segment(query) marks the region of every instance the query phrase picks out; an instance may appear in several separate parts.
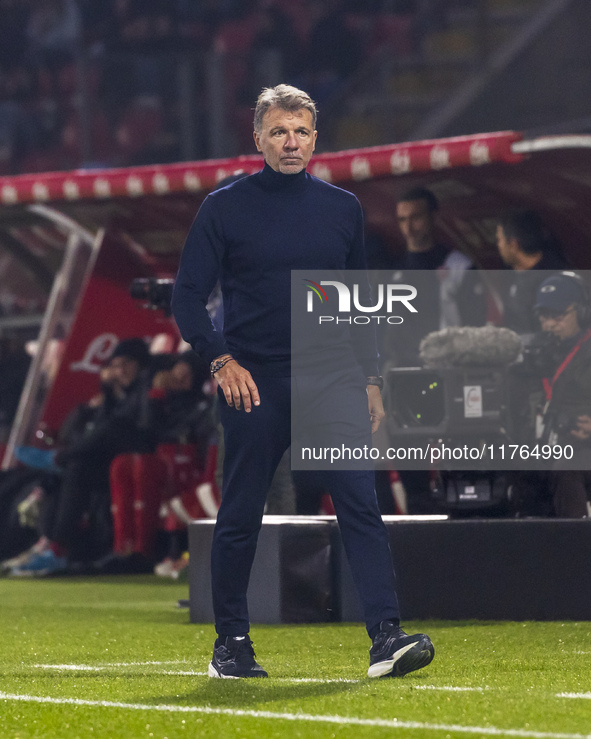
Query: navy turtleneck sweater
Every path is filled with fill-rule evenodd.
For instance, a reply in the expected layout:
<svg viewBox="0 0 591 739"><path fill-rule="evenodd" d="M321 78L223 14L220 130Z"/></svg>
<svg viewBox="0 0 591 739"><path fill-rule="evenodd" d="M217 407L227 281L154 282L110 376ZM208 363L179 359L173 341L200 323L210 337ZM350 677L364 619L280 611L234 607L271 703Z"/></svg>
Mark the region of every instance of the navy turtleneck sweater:
<svg viewBox="0 0 591 739"><path fill-rule="evenodd" d="M183 338L208 362L225 353L230 353L249 369L258 369L264 374L289 374L291 346L291 270L364 270L365 266L362 211L359 203L353 194L329 184L303 171L294 175L286 175L275 171L266 164L263 170L209 194L204 201L190 230L182 255L172 299L172 309ZM224 324L223 335L216 331L206 311L207 300L219 278L224 301ZM377 354L372 336L366 344L359 360L368 376L377 374Z"/></svg>

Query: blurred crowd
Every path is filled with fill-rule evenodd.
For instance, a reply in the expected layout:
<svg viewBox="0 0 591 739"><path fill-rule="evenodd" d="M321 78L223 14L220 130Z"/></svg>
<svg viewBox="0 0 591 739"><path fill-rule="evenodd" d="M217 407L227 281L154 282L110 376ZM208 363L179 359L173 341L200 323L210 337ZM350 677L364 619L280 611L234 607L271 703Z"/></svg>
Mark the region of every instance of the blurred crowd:
<svg viewBox="0 0 591 739"><path fill-rule="evenodd" d="M252 152L252 104L262 87L284 82L307 89L322 109L366 59L387 43L399 57L413 53L422 32L445 21L446 6L470 3L466 0L445 3L437 0L269 0L31 0L0 0L0 175L95 166L120 166L170 162L183 158L181 123L191 117L191 153L196 159L209 156L206 122L213 95L208 77L208 60L213 52L222 55L227 156Z"/></svg>

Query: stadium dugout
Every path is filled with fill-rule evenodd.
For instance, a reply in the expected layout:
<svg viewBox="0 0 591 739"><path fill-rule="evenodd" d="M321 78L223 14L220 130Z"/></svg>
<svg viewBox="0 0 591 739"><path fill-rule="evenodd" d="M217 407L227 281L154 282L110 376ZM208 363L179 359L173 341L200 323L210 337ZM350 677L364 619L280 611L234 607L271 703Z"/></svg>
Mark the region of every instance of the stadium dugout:
<svg viewBox="0 0 591 739"><path fill-rule="evenodd" d="M0 252L7 281L4 293L25 295L36 310L6 311L0 319L0 334L10 329L37 333L37 351L29 371L3 460L5 470L14 465L14 446L32 443L57 429L71 409L94 393L99 366L119 340L135 335L158 340L167 351L175 351L181 340L173 320L161 311L145 311L128 294L132 279L144 277L173 278L186 234L203 197L222 179L234 173L259 171L262 161L258 155L231 159L130 168L32 174L0 178ZM498 216L507 209L527 208L538 212L577 269L591 269L591 174L591 136L558 136L527 140L517 132L503 132L319 154L311 160L311 173L354 192L363 204L368 228L380 236L395 253L404 247L396 223L394 203L400 193L419 183L432 189L440 202L439 223L445 242L466 252L479 267L490 269L501 267L495 244L495 228ZM557 606L540 617L582 618L582 602L567 592L552 597ZM418 604L410 616L507 617L500 613L435 612L432 605ZM580 592L591 587L591 557L576 557L587 570L578 574ZM573 546L582 540L575 520L562 542ZM547 552L572 565L566 546ZM423 563L402 567L402 572L422 571ZM536 608L521 615L511 612L511 618L536 617ZM519 557L532 557L519 549ZM538 558L530 566L540 567ZM581 576L588 584L581 588Z"/></svg>

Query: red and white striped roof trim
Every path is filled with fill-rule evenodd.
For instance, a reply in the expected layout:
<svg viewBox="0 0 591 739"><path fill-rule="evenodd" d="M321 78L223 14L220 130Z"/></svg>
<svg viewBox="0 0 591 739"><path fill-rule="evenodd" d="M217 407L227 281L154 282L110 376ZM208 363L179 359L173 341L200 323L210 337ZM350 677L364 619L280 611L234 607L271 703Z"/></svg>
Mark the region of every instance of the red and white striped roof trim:
<svg viewBox="0 0 591 739"><path fill-rule="evenodd" d="M238 158L127 168L30 174L0 178L0 204L8 205L67 200L97 200L121 197L140 197L144 195L165 195L170 193L208 191L226 176L240 172L254 173L261 168L262 160L259 156L243 156ZM349 150L315 156L310 163L309 170L313 174L335 184L387 176L393 176L465 166L479 166L494 162L511 163L521 161L525 154L513 152L512 145L522 139L522 134L514 132L495 133Z"/></svg>

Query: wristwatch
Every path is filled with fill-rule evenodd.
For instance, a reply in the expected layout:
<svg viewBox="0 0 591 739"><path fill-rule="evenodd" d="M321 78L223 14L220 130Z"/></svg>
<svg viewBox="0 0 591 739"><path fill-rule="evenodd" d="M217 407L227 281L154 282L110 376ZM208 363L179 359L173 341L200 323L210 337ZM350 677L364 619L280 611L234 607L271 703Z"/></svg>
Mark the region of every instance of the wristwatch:
<svg viewBox="0 0 591 739"><path fill-rule="evenodd" d="M384 380L382 376L373 376L371 377L367 377L366 382L367 385L373 385L378 386L378 387L382 392L384 385Z"/></svg>

